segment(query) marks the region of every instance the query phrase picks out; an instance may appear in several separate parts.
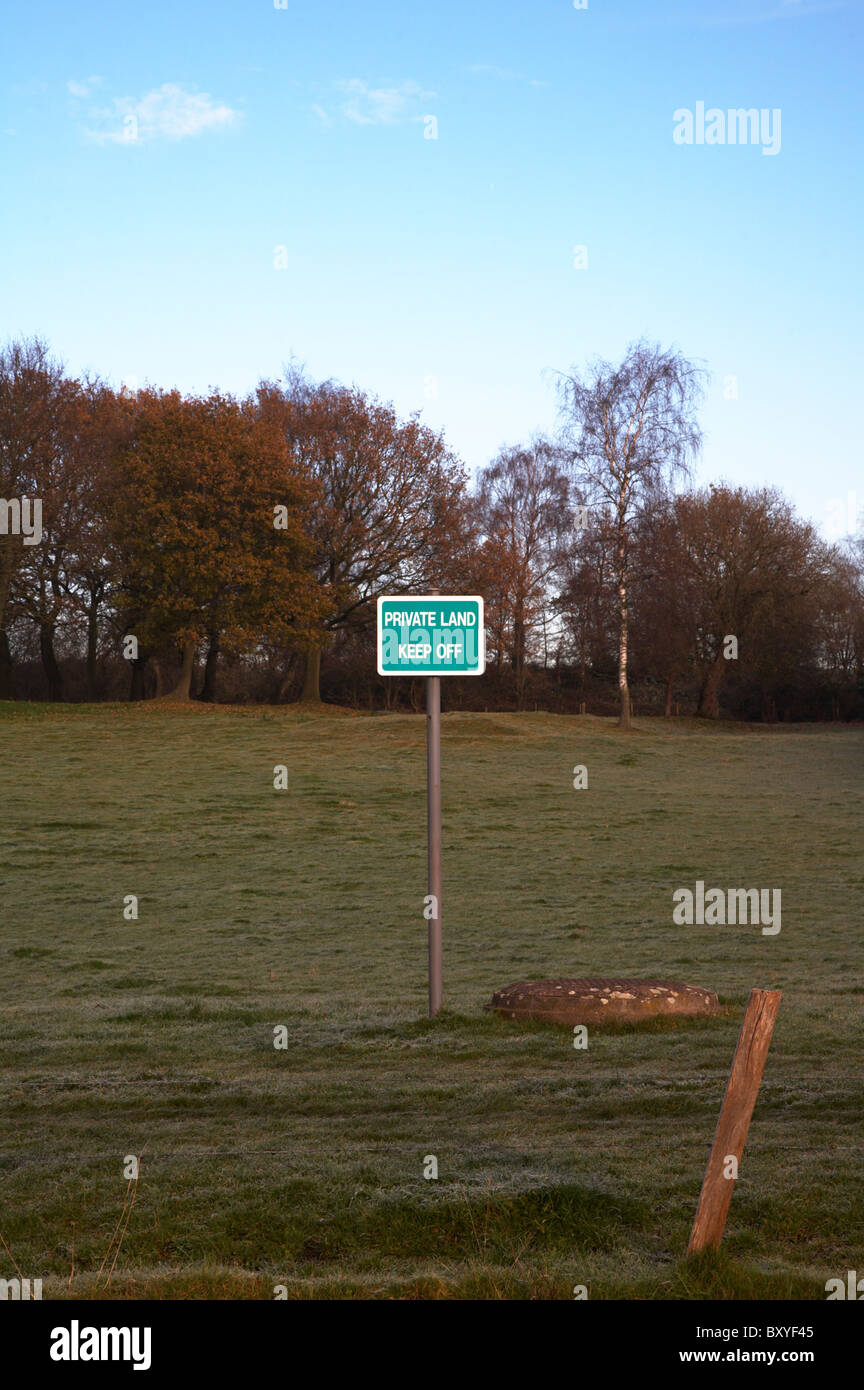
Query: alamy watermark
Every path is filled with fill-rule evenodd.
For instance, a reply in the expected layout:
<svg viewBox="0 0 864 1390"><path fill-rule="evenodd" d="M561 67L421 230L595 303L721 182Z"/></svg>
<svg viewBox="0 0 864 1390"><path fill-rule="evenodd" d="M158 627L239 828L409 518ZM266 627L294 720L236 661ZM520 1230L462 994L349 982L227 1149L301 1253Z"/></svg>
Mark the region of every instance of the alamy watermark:
<svg viewBox="0 0 864 1390"><path fill-rule="evenodd" d="M42 1300L42 1279L16 1278L9 1280L0 1278L0 1301L17 1301Z"/></svg>
<svg viewBox="0 0 864 1390"><path fill-rule="evenodd" d="M29 498L25 496L20 498L0 499L0 535L23 535L23 545L34 546L40 544L42 537L42 500L38 498Z"/></svg>
<svg viewBox="0 0 864 1390"><path fill-rule="evenodd" d="M704 101L698 101L694 110L679 107L673 114L673 141L680 145L761 145L763 155L778 155L781 148L781 108L738 108L725 110L718 108L706 108Z"/></svg>
<svg viewBox="0 0 864 1390"><path fill-rule="evenodd" d="M849 1270L845 1280L839 1277L829 1279L824 1286L827 1296L827 1301L838 1300L846 1300L859 1301L864 1300L864 1278L859 1279L856 1271Z"/></svg>
<svg viewBox="0 0 864 1390"><path fill-rule="evenodd" d="M131 1362L134 1371L149 1369L151 1364L151 1327L109 1327L81 1326L77 1319L72 1319L70 1327L58 1326L51 1331L50 1358L54 1361L115 1361Z"/></svg>
<svg viewBox="0 0 864 1390"><path fill-rule="evenodd" d="M687 888L679 888L673 891L673 922L677 925L745 925L750 924L761 925L763 935L777 935L781 929L781 889L731 889L709 888L706 893L704 881L696 881L695 892Z"/></svg>

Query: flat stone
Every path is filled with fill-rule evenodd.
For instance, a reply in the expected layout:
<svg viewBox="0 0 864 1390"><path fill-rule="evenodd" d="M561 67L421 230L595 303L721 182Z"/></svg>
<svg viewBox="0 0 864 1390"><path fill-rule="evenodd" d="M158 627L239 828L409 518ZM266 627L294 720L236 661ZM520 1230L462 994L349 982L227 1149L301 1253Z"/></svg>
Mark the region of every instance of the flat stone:
<svg viewBox="0 0 864 1390"><path fill-rule="evenodd" d="M496 991L486 1009L512 1019L533 1019L566 1026L615 1022L635 1022L663 1016L690 1017L714 1016L722 1012L717 995L701 987L668 980L623 978L548 979L518 982Z"/></svg>

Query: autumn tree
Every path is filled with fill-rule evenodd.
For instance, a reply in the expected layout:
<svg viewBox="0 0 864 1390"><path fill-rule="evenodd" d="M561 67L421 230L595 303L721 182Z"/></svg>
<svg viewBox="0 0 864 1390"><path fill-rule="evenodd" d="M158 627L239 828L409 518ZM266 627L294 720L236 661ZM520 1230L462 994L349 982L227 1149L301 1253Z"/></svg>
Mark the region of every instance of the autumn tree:
<svg viewBox="0 0 864 1390"><path fill-rule="evenodd" d="M766 643L768 631L790 634L790 621L800 599L820 583L824 558L811 524L798 519L790 503L775 489L714 485L676 498L675 512L683 553L682 562L695 587L696 619L696 661L700 676L699 715L712 719L719 715L719 692L737 647L738 658L755 659L748 646Z"/></svg>
<svg viewBox="0 0 864 1390"><path fill-rule="evenodd" d="M293 466L282 433L250 403L215 393L203 400L149 390L137 393L125 437L120 440L112 465L113 499L110 521L112 545L118 568L118 601L127 630L145 651L173 642L181 653L181 671L172 698L189 699L196 651L206 641L212 674L218 654L251 651L263 640L300 641L316 628L324 605L310 567L310 546L303 529L301 511L308 503L307 488Z"/></svg>
<svg viewBox="0 0 864 1390"><path fill-rule="evenodd" d="M671 494L657 494L635 524L632 542L631 612L633 623L633 655L636 666L663 682L665 689L665 717L671 717L675 683L691 674L694 665L697 615L696 577L688 565L676 508L676 498Z"/></svg>
<svg viewBox="0 0 864 1390"><path fill-rule="evenodd" d="M88 697L95 700L98 690L98 663L101 655L113 646L116 651L115 570L109 546L109 521L112 504L111 462L124 435L132 403L100 381L84 381L79 397L75 436L71 444L74 455L77 515L73 543L66 557L64 585L70 604L69 625L83 632L83 641Z"/></svg>
<svg viewBox="0 0 864 1390"><path fill-rule="evenodd" d="M374 619L374 604L379 594L439 587L452 562L460 508L465 498L465 472L440 435L413 417L400 422L393 407L357 389L328 382L315 384L298 373L290 373L283 384L262 382L257 391L258 414L281 432L296 470L310 485L303 521L311 544L313 573L325 596L327 610L307 641L303 700L319 701L321 652L337 631L368 629Z"/></svg>
<svg viewBox="0 0 864 1390"><path fill-rule="evenodd" d="M686 474L702 439L694 414L702 394L704 373L676 352L641 341L631 345L619 366L596 359L584 374L561 375L559 393L563 445L569 455L576 482L589 501L608 510L614 534L614 583L617 597L619 722L622 727L630 726L630 701L628 680L629 594L632 575L632 534L636 518L677 475Z"/></svg>

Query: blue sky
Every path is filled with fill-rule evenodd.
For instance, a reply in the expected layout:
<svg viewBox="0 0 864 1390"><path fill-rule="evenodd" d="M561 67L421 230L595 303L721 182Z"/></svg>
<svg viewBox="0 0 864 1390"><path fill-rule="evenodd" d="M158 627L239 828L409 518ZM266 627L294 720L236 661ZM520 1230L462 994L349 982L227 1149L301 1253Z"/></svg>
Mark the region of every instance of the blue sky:
<svg viewBox="0 0 864 1390"><path fill-rule="evenodd" d="M114 381L247 391L294 355L315 375L357 383L444 430L450 445L475 469L499 449L555 425L554 374L597 354L616 359L637 336L674 344L713 372L702 416L707 439L697 477L777 484L828 533L850 529L848 493L864 508L858 399L862 255L861 3L776 0L590 0L584 10L567 0L324 3L320 0L151 0L145 5L46 2L7 14L2 65L2 264L0 337L40 333L74 372L91 369ZM674 112L705 108L781 111L779 153L767 155L760 144L676 144Z"/></svg>

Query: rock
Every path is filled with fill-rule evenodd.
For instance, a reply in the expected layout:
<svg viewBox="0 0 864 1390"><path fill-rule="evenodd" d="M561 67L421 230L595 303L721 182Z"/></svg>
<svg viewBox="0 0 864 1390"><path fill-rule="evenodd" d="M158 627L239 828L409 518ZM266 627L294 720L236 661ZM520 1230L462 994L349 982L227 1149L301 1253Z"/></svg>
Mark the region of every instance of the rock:
<svg viewBox="0 0 864 1390"><path fill-rule="evenodd" d="M662 1016L689 1017L713 1016L722 1012L716 994L697 986L659 979L595 978L566 979L561 978L517 982L496 992L485 1008L512 1019L534 1019L562 1025L638 1022Z"/></svg>

